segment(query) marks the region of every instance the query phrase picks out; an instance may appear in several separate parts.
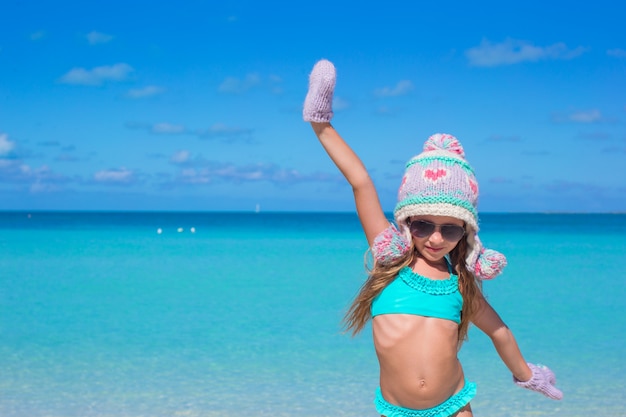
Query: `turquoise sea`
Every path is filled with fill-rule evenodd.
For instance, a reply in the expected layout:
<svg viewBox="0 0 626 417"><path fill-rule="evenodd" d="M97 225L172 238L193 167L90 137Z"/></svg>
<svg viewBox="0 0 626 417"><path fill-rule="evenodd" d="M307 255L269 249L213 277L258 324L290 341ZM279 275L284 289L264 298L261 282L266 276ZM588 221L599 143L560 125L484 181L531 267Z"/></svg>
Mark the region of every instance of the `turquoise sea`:
<svg viewBox="0 0 626 417"><path fill-rule="evenodd" d="M366 242L354 213L196 213L0 212L0 417L51 417L376 416L372 401L377 382L377 364L368 329L355 338L342 333L340 319L365 277L364 260ZM551 366L566 397L560 403L517 387L486 337L474 329L460 353L467 377L478 384L478 393L472 404L475 416L626 416L626 214L482 214L480 235L485 245L507 254L509 264L503 275L483 284L486 295L516 336L526 359Z"/></svg>

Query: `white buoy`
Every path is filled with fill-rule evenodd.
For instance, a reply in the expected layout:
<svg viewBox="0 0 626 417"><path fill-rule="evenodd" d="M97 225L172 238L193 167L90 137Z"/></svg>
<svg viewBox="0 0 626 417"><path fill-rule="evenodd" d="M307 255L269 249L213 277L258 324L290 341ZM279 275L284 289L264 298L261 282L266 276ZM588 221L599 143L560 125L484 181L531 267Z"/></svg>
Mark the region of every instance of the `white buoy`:
<svg viewBox="0 0 626 417"><path fill-rule="evenodd" d="M162 234L162 229L160 228L157 229L157 234Z"/></svg>
<svg viewBox="0 0 626 417"><path fill-rule="evenodd" d="M191 227L190 230L191 233L195 233L196 231L195 227Z"/></svg>

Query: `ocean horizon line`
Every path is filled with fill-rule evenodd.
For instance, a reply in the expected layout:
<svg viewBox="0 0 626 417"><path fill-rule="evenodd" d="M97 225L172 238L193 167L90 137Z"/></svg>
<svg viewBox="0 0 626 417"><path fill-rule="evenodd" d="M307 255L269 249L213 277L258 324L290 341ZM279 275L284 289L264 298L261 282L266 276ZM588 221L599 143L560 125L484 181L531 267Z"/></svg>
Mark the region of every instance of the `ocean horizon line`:
<svg viewBox="0 0 626 417"><path fill-rule="evenodd" d="M356 210L352 211L344 210L269 210L265 211L252 209L248 210L235 209L231 210L211 210L187 209L165 210L157 209L153 210L147 209L126 209L112 210L106 209L102 210L96 209L0 209L0 214L18 214L22 213L26 214L37 213L65 213L88 214L104 214L108 213L115 214L134 213L139 214L143 213L176 214L261 214L296 214L300 215L307 214L352 214L357 215ZM479 215L626 215L626 211L481 211ZM385 214L393 217L393 211L385 211Z"/></svg>

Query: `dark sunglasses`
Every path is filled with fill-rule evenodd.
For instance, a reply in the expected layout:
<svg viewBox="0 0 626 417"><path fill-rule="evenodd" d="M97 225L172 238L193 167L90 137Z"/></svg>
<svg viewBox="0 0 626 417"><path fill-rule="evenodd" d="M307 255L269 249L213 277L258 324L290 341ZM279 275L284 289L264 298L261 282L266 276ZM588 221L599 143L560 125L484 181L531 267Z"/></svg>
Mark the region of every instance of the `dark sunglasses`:
<svg viewBox="0 0 626 417"><path fill-rule="evenodd" d="M447 224L440 225L423 220L417 220L408 223L411 234L415 237L422 238L430 236L438 229L443 239L450 242L458 242L464 235L466 230L462 226Z"/></svg>

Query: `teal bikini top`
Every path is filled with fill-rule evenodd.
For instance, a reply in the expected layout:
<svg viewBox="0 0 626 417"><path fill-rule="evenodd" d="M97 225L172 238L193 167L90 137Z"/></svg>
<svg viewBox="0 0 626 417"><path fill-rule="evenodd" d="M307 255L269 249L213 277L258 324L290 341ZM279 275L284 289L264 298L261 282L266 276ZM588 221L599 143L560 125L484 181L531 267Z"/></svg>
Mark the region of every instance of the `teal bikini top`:
<svg viewBox="0 0 626 417"><path fill-rule="evenodd" d="M458 279L457 275L453 274L451 265L447 262L451 278L444 280L433 280L413 272L408 266L401 269L397 277L373 300L371 309L372 317L384 314L411 314L450 320L460 324L463 301L462 296L459 291Z"/></svg>

